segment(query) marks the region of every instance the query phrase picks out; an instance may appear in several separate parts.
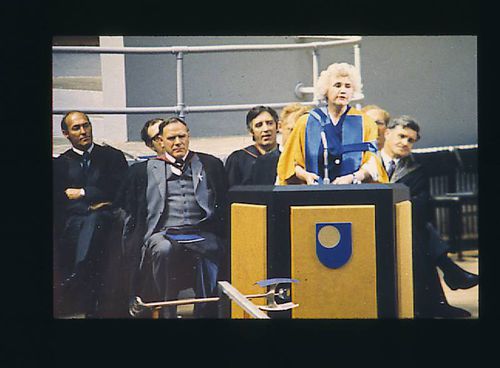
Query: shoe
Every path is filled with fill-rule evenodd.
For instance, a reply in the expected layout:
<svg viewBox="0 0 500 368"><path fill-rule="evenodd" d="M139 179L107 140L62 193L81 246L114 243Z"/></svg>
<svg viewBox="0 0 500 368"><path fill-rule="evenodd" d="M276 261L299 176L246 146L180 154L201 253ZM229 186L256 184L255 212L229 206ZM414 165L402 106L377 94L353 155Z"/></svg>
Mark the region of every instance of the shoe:
<svg viewBox="0 0 500 368"><path fill-rule="evenodd" d="M449 272L443 273L443 278L445 282L451 290L464 289L468 289L478 285L479 281L479 276L468 272L464 270L457 266L457 267L451 270L446 270Z"/></svg>
<svg viewBox="0 0 500 368"><path fill-rule="evenodd" d="M471 317L471 313L467 310L456 307L450 305L445 302L441 302L432 310L432 314L434 318L467 318Z"/></svg>

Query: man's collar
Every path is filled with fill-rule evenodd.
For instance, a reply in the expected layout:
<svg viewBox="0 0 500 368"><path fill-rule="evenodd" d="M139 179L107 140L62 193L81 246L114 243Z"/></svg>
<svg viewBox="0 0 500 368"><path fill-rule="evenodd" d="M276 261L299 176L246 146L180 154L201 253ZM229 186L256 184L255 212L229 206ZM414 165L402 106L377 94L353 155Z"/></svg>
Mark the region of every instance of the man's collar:
<svg viewBox="0 0 500 368"><path fill-rule="evenodd" d="M391 161L392 160L397 164L401 158L392 158L387 154L383 148L380 150L381 154L384 164L385 164Z"/></svg>
<svg viewBox="0 0 500 368"><path fill-rule="evenodd" d="M72 146L72 150L76 153L81 156L83 155L85 151L80 150ZM90 147L86 151L90 154L92 151L94 147L94 143L92 143Z"/></svg>
<svg viewBox="0 0 500 368"><path fill-rule="evenodd" d="M253 146L258 154L261 155L266 155L273 152L278 149L279 151L279 146L277 143L275 147L268 151L266 151L263 149L261 149L265 152L263 154L261 150L255 143Z"/></svg>
<svg viewBox="0 0 500 368"><path fill-rule="evenodd" d="M166 152L165 151L164 155L166 159L172 163L173 163L177 160L175 158ZM182 159L185 161L187 157L188 156L190 151L188 150L186 154Z"/></svg>

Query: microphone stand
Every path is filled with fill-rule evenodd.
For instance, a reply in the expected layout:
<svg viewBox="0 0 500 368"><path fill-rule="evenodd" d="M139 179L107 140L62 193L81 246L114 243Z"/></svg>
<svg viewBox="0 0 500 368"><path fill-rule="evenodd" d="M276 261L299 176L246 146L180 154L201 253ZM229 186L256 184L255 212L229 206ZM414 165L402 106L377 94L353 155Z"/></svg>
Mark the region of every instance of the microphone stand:
<svg viewBox="0 0 500 368"><path fill-rule="evenodd" d="M323 151L324 167L324 173L323 184L330 184L329 174L328 169L328 149L326 136L324 131L321 131L321 139L324 147Z"/></svg>

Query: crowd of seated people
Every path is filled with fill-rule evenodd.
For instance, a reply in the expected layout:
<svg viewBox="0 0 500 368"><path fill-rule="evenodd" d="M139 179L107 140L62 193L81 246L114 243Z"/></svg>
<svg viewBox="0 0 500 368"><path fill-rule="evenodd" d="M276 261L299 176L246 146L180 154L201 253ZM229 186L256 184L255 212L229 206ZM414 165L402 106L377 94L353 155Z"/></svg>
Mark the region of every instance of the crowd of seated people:
<svg viewBox="0 0 500 368"><path fill-rule="evenodd" d="M284 107L279 117L275 110L266 106L256 106L246 113L246 127L255 144L232 152L224 163L216 156L190 150L190 131L187 123L179 117L159 118L147 121L141 131L141 139L157 155L129 167L122 151L93 143L92 124L87 115L78 111L69 111L61 120L61 130L73 146L53 161L54 183L54 303L56 317L72 312L84 313L87 318L102 317L103 279L110 255L106 248L110 242L118 242L125 260L127 300L131 305L135 296L157 301L176 299L179 289L187 285L193 288L196 297L216 296L217 281L225 278L224 264L228 254L227 190L234 185L352 184L361 183L403 183L410 188L413 213L413 237L415 316L422 318L469 317L470 313L447 303L436 269L440 268L444 274L444 279L451 289L465 289L478 285L478 276L467 272L450 260L446 243L439 238L428 217L428 181L424 169L411 158L412 147L420 138L420 127L412 117L402 116L391 120L389 113L374 104L359 110L350 104L355 94L361 92L362 84L358 69L346 63L334 63L322 72L318 80L316 93L323 101L315 108L294 104ZM214 303L195 304L194 316L198 318L214 318L218 315ZM121 237L109 238L110 225L117 221L123 223ZM162 308L162 318L176 318L176 308ZM327 171L320 155L325 146L329 156ZM279 132L282 136L281 146L277 140Z"/></svg>

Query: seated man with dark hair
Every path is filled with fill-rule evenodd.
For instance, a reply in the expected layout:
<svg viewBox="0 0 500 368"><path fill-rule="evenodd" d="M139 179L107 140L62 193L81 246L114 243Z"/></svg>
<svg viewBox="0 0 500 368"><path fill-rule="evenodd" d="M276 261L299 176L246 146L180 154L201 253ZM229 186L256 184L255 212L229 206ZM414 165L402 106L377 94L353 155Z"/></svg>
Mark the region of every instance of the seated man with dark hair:
<svg viewBox="0 0 500 368"><path fill-rule="evenodd" d="M135 164L130 168L128 177L120 191L119 202L125 213L124 246L131 272L130 281L130 298L140 296L145 300L170 300L175 299L179 290L177 281L182 277L178 272L192 276L195 295L200 298L215 295L220 266L224 255L224 236L226 230L224 216L227 185L223 164L219 159L211 155L189 150L189 129L182 119L174 117L161 123L159 127L159 143L164 153L156 158ZM216 317L216 304L212 303L195 304L194 317ZM161 315L165 318L175 318L175 308L164 308Z"/></svg>
<svg viewBox="0 0 500 368"><path fill-rule="evenodd" d="M277 142L278 116L275 110L266 106L256 106L247 113L246 120L247 128L252 137L254 144L235 151L229 155L225 163L225 169L227 174L229 187L236 185L265 184L274 184L276 175L273 171L263 170L259 178L259 182L255 183L251 176L253 176L252 169L255 163L258 159L268 155L274 155L279 156L279 150Z"/></svg>
<svg viewBox="0 0 500 368"><path fill-rule="evenodd" d="M414 160L411 154L413 144L420 139L420 127L410 116L402 116L389 122L384 134L385 138L384 146L377 154L382 161L386 171L383 173L390 183L401 183L407 185L410 189L412 206L413 236L413 246L415 311L417 317L426 318L440 317L445 318L468 317L472 315L467 311L448 304L437 273L436 266L443 271L445 283L452 289L468 289L478 284L478 276L463 270L448 257L448 245L442 241L430 222L429 195L429 180L423 167Z"/></svg>
<svg viewBox="0 0 500 368"><path fill-rule="evenodd" d="M115 217L114 198L117 189L125 177L128 166L123 152L108 146L103 146L93 143L92 125L87 115L78 111L70 111L62 118L61 127L63 134L71 143L72 147L53 161L54 173L54 219L57 224L55 228L54 270L55 274L55 301L56 315L63 314L65 310L85 313L89 316L98 316L98 306L107 252L107 238ZM70 306L72 302L80 305Z"/></svg>
<svg viewBox="0 0 500 368"><path fill-rule="evenodd" d="M151 149L159 155L162 155L164 152L161 141L160 136L159 128L160 124L166 120L158 118L152 119L147 121L144 126L141 130L141 139L144 141L145 145Z"/></svg>

